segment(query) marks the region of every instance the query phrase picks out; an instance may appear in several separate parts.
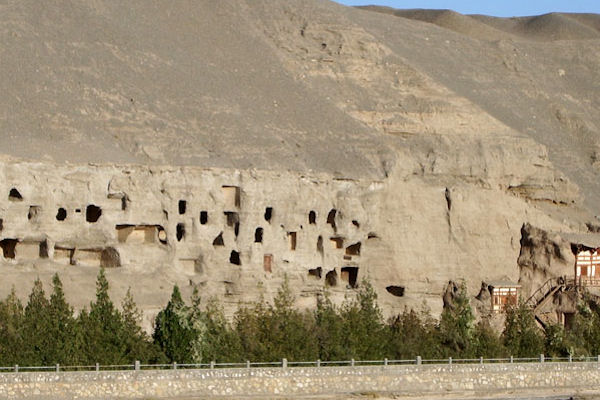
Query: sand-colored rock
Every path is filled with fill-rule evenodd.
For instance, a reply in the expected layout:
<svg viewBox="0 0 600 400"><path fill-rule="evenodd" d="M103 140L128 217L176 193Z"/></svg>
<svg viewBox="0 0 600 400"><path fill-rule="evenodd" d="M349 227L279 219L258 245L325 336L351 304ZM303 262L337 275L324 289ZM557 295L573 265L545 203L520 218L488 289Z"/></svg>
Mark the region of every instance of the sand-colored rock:
<svg viewBox="0 0 600 400"><path fill-rule="evenodd" d="M386 315L424 304L436 313L442 309L442 295L448 282L465 279L470 295L476 296L484 283L506 278L522 284L524 294L530 293L544 278L572 273L572 254L558 259L546 256L548 239L530 232L586 232L600 210L600 185L597 176L599 81L597 16L555 15L512 21L442 12L403 12L396 15L344 7L327 1L274 1L180 2L148 1L71 3L63 0L43 2L9 0L0 4L0 129L5 157L0 161L0 199L3 282L0 295L7 294L13 284L23 298L38 275L47 283L54 272L60 272L69 301L80 309L92 300L98 267L105 266L117 302L130 285L148 323L167 300L173 283L182 286L185 295L198 286L204 299L219 297L230 314L240 303L271 298L287 276L301 306L312 307L324 289L338 302L353 294L365 276L373 282Z"/></svg>

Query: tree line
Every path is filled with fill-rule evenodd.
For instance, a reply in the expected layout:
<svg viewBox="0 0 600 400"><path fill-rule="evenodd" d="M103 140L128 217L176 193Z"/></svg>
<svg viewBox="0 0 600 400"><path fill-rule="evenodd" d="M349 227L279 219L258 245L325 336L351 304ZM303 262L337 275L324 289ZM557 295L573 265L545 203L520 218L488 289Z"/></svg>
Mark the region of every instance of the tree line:
<svg viewBox="0 0 600 400"><path fill-rule="evenodd" d="M434 319L426 309L418 311L408 309L385 321L377 302L377 296L369 282L363 281L355 298L348 298L340 305L335 305L326 294L320 297L315 310L299 310L294 307L294 300L286 280L271 305L261 301L240 307L231 320L227 320L217 298L202 306L200 295L196 290L187 304L176 285L168 303L157 315L152 335L148 335L140 326L141 315L129 290L120 307L115 306L108 294L108 282L102 268L97 276L95 300L77 314L65 299L62 284L57 274L53 278L51 294L47 296L39 278L33 285L27 304L23 306L14 291L0 302L0 365L91 365L98 363L105 365L131 364L136 360L146 363L190 363L262 361L279 361L283 358L293 361L321 360L325 361L350 360L414 359L418 355L424 359L459 358L538 357L541 353L550 356L584 356L600 354L600 308L590 299L581 300L578 313L567 331L561 326L548 326L544 332L537 327L531 310L523 304L507 309L503 333L497 334L486 318L476 321L463 284L452 304L444 309L439 319Z"/></svg>

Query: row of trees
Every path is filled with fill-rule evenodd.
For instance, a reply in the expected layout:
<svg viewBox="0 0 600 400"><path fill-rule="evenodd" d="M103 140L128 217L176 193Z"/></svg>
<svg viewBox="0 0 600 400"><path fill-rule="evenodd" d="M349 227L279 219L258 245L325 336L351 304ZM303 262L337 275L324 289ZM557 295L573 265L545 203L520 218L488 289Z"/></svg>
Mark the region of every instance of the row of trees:
<svg viewBox="0 0 600 400"><path fill-rule="evenodd" d="M411 359L419 355L426 359L490 357L534 357L542 353L552 356L600 354L600 311L589 301L583 302L570 330L566 331L560 326L549 326L544 333L537 328L530 310L523 305L507 310L506 321L502 334L498 335L485 319L476 323L464 286L451 306L444 310L439 320L434 319L427 310L407 310L386 322L377 304L377 297L369 282L363 282L356 297L336 306L324 295L314 311L300 311L293 306L294 299L286 282L280 289L272 305L261 302L239 308L233 319L228 322L216 298L202 308L198 291L193 293L189 306L184 301L178 288L174 287L170 301L156 318L153 336L147 335L140 326L141 315L129 291L118 309L108 296L108 283L102 269L97 278L96 299L76 316L73 309L65 300L62 285L57 274L53 280L52 292L48 298L39 279L34 284L27 305L23 306L13 291L7 298L0 302L0 365L52 365L131 364L135 359L147 363L188 363L262 361L290 360Z"/></svg>

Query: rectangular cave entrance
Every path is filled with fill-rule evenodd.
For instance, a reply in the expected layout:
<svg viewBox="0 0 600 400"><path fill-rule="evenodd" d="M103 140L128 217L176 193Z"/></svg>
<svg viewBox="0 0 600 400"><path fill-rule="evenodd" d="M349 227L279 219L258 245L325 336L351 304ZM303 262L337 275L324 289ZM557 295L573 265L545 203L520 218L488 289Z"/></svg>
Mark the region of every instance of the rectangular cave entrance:
<svg viewBox="0 0 600 400"><path fill-rule="evenodd" d="M296 250L297 242L297 233L295 232L288 232L289 249L292 251L294 251Z"/></svg>
<svg viewBox="0 0 600 400"><path fill-rule="evenodd" d="M346 266L341 268L341 280L347 283L347 285L351 288L356 288L357 286L357 281L359 268L355 266Z"/></svg>
<svg viewBox="0 0 600 400"><path fill-rule="evenodd" d="M61 246L54 246L54 253L53 260L58 263L69 265L73 264L74 248L65 247Z"/></svg>
<svg viewBox="0 0 600 400"><path fill-rule="evenodd" d="M331 247L334 249L342 249L344 244L344 239L340 237L331 237L330 239Z"/></svg>
<svg viewBox="0 0 600 400"><path fill-rule="evenodd" d="M27 241L18 242L15 247L15 253L17 258L21 260L34 260L39 258L42 252L41 248L42 246L42 242L36 241L27 240Z"/></svg>
<svg viewBox="0 0 600 400"><path fill-rule="evenodd" d="M150 243L154 243L158 235L158 227L155 225L116 225L117 236L119 243L137 244Z"/></svg>
<svg viewBox="0 0 600 400"><path fill-rule="evenodd" d="M18 240L16 239L4 239L0 241L0 246L2 249L4 258L10 259L14 259L15 257L15 249L18 242Z"/></svg>
<svg viewBox="0 0 600 400"><path fill-rule="evenodd" d="M222 191L224 202L224 210L232 210L240 208L241 198L240 188L236 186L222 186Z"/></svg>
<svg viewBox="0 0 600 400"><path fill-rule="evenodd" d="M272 272L272 268L273 256L272 254L265 254L263 258L263 267L264 271L270 273Z"/></svg>
<svg viewBox="0 0 600 400"><path fill-rule="evenodd" d="M102 258L102 249L77 249L74 253L73 257L77 265L80 265L92 267L100 267Z"/></svg>

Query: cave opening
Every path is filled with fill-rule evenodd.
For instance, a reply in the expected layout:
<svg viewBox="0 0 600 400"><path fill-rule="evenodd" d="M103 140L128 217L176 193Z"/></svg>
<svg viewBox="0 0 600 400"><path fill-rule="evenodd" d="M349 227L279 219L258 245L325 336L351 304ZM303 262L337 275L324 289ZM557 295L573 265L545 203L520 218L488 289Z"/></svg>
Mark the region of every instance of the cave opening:
<svg viewBox="0 0 600 400"><path fill-rule="evenodd" d="M33 221L37 220L38 217L41 212L41 207L39 206L33 205L29 207L29 209L27 217L29 221Z"/></svg>
<svg viewBox="0 0 600 400"><path fill-rule="evenodd" d="M309 277L313 277L317 279L321 279L322 275L322 267L316 267L318 268L309 269L308 271L308 275Z"/></svg>
<svg viewBox="0 0 600 400"><path fill-rule="evenodd" d="M15 188L11 188L9 192L9 193L8 199L11 201L22 201L23 199L23 198L19 191Z"/></svg>
<svg viewBox="0 0 600 400"><path fill-rule="evenodd" d="M232 250L230 254L229 262L232 264L237 265L241 265L240 253L234 250Z"/></svg>
<svg viewBox="0 0 600 400"><path fill-rule="evenodd" d="M386 291L394 296L399 297L400 297L404 296L405 288L406 287L400 286L391 285L386 287Z"/></svg>
<svg viewBox="0 0 600 400"><path fill-rule="evenodd" d="M289 247L291 251L295 251L296 250L297 242L297 233L295 232L288 232Z"/></svg>
<svg viewBox="0 0 600 400"><path fill-rule="evenodd" d="M308 216L309 224L316 224L316 220L317 216L316 212L313 210L311 210Z"/></svg>
<svg viewBox="0 0 600 400"><path fill-rule="evenodd" d="M263 228L261 227L257 227L259 228L256 228L254 236L254 242L257 243L262 243L263 239Z"/></svg>
<svg viewBox="0 0 600 400"><path fill-rule="evenodd" d="M60 207L57 212L56 216L56 220L60 221L64 221L67 217L67 212L65 208L61 207Z"/></svg>
<svg viewBox="0 0 600 400"><path fill-rule="evenodd" d="M203 225L207 224L208 220L208 212L206 211L201 211L200 216L200 224Z"/></svg>
<svg viewBox="0 0 600 400"><path fill-rule="evenodd" d="M213 246L224 246L223 232L220 232L218 236L213 240Z"/></svg>
<svg viewBox="0 0 600 400"><path fill-rule="evenodd" d="M226 219L227 226L232 227L236 226L234 225L238 223L239 223L239 214L236 212L224 212Z"/></svg>
<svg viewBox="0 0 600 400"><path fill-rule="evenodd" d="M186 231L185 228L185 224L183 223L178 223L176 227L176 235L177 241L181 241L185 236Z"/></svg>
<svg viewBox="0 0 600 400"><path fill-rule="evenodd" d="M341 268L341 277L343 281L346 281L351 288L356 288L357 286L357 281L359 268L354 266L347 266Z"/></svg>
<svg viewBox="0 0 600 400"><path fill-rule="evenodd" d="M270 223L272 219L273 215L273 208L271 207L267 207L265 210L264 217L265 221L269 222Z"/></svg>
<svg viewBox="0 0 600 400"><path fill-rule="evenodd" d="M185 200L179 200L178 205L178 209L179 215L182 215L186 213L187 207L187 201Z"/></svg>
<svg viewBox="0 0 600 400"><path fill-rule="evenodd" d="M4 239L0 241L0 248L2 248L4 258L13 259L15 258L15 251L18 240L16 239Z"/></svg>
<svg viewBox="0 0 600 400"><path fill-rule="evenodd" d="M361 242L357 242L357 243L351 245L346 248L345 253L346 255L355 256L359 256L360 254L361 246Z"/></svg>
<svg viewBox="0 0 600 400"><path fill-rule="evenodd" d="M335 232L336 228L336 224L335 217L336 219L337 210L335 209L333 209L329 211L327 218L327 222L334 230Z"/></svg>
<svg viewBox="0 0 600 400"><path fill-rule="evenodd" d="M327 273L325 277L326 285L329 286L333 287L337 286L337 273L335 269L328 272Z"/></svg>
<svg viewBox="0 0 600 400"><path fill-rule="evenodd" d="M94 223L98 221L102 214L102 212L101 208L93 204L91 204L87 206L86 211L86 221L90 223Z"/></svg>
<svg viewBox="0 0 600 400"><path fill-rule="evenodd" d="M225 209L239 208L241 203L241 192L239 187L235 186L222 186L222 192L224 200Z"/></svg>

